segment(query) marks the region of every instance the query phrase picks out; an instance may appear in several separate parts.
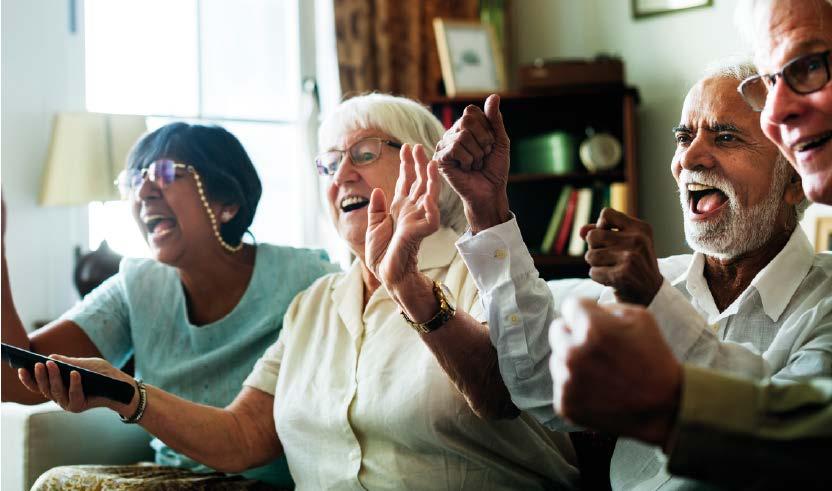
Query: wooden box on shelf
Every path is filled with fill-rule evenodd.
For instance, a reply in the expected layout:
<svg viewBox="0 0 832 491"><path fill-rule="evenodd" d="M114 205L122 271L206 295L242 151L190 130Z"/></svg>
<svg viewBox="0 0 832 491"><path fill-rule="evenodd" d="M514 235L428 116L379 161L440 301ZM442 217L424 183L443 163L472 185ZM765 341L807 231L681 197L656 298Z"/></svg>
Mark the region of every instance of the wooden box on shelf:
<svg viewBox="0 0 832 491"><path fill-rule="evenodd" d="M620 85L597 85L552 89L545 92L501 94L501 110L509 137L512 141L512 172L509 177L508 192L511 209L515 213L525 241L543 278L550 279L587 276L589 269L580 250L582 243L572 244L572 255L562 242L564 232L571 239L571 230L561 231L555 226L559 197L577 189L592 189L583 197L593 202L583 207L591 209L587 223L596 221L598 207L610 203L610 193L615 207L633 216L637 216L637 189L636 108L639 98L636 88ZM559 165L560 172L523 172L522 169L539 169L538 163L517 161L514 143L524 139L534 139L554 132L570 135L575 146L570 158L574 160L565 172ZM588 128L614 136L621 143L622 155L620 163L610 170L591 173L580 163L577 149ZM458 97L454 98L435 98L428 101L433 113L449 128L469 104L482 106L484 98ZM559 228L571 229L575 224L565 222L562 209ZM561 254L556 253L559 238Z"/></svg>

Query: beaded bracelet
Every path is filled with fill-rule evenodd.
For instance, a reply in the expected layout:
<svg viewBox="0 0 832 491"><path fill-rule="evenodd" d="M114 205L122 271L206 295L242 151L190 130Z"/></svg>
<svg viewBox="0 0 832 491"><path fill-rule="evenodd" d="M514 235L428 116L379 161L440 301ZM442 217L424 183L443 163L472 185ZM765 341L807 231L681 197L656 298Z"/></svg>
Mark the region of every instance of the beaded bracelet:
<svg viewBox="0 0 832 491"><path fill-rule="evenodd" d="M135 424L139 422L143 416L147 405L147 397L145 385L141 379L137 379L135 380L139 395L139 401L136 410L133 415L127 418L120 415L121 421L126 424Z"/></svg>

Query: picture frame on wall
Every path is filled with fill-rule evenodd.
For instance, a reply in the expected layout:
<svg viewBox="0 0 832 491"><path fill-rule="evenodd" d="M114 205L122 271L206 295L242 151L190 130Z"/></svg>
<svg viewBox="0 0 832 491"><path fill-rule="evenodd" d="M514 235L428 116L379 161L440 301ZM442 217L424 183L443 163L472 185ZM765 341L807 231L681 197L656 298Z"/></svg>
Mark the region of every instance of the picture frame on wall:
<svg viewBox="0 0 832 491"><path fill-rule="evenodd" d="M832 216L821 216L816 218L815 237L815 251L818 252L832 251Z"/></svg>
<svg viewBox="0 0 832 491"><path fill-rule="evenodd" d="M444 84L447 96L477 96L505 90L505 73L502 55L492 26L476 21L465 21L436 18L433 22Z"/></svg>
<svg viewBox="0 0 832 491"><path fill-rule="evenodd" d="M687 10L699 8L709 7L713 5L713 0L632 0L632 10L634 19L638 19Z"/></svg>

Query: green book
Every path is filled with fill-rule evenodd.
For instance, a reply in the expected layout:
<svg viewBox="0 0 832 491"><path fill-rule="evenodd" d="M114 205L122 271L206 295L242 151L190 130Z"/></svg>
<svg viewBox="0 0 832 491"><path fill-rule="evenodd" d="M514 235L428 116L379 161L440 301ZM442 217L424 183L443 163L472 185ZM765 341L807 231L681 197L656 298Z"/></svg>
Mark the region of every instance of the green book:
<svg viewBox="0 0 832 491"><path fill-rule="evenodd" d="M569 197L573 190L572 186L566 185L561 190L552 215L541 245L540 252L546 254L550 253L557 233L563 221Z"/></svg>

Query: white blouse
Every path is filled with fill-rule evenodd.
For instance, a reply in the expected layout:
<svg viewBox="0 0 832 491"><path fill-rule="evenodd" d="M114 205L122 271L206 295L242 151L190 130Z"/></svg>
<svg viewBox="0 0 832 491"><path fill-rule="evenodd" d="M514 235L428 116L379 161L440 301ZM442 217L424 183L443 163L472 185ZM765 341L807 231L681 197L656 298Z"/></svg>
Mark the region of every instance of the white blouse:
<svg viewBox="0 0 832 491"><path fill-rule="evenodd" d="M376 289L364 309L361 266L357 262L346 272L323 277L295 298L286 315L278 341L268 349L244 384L275 395L274 415L277 431L298 489L470 489L479 491L502 489L570 488L578 484L573 452L566 434L548 431L526 414L516 419L491 422L477 418L420 337L402 319L398 307L383 288ZM457 308L481 320L483 316L477 290L454 246L458 234L443 228L423 241L419 258L419 269L432 278L443 282L456 298Z"/></svg>

